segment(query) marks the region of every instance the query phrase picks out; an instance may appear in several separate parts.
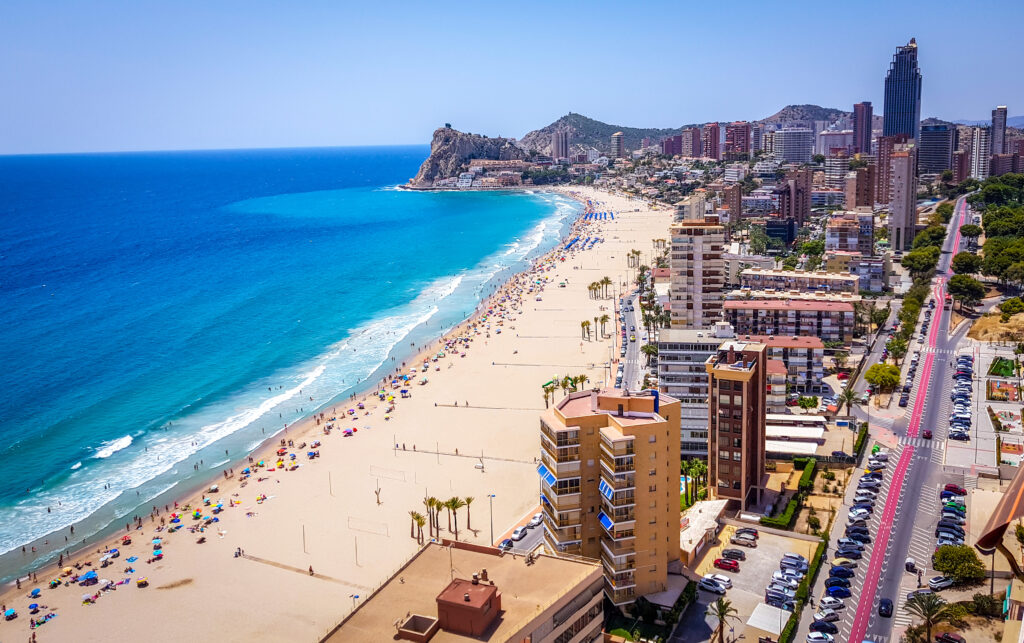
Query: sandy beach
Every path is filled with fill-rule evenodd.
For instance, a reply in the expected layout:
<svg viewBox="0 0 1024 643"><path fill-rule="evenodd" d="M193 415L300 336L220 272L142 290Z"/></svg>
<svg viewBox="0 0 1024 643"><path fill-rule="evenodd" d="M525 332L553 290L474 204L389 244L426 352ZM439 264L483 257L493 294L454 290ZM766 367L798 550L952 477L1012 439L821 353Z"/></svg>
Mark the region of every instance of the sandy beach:
<svg viewBox="0 0 1024 643"><path fill-rule="evenodd" d="M603 385L614 372L615 299L592 299L586 286L608 275L619 292L632 278L626 254L635 247L649 263L652 239L666 237L671 211L650 211L643 202L575 186L561 189L601 203L596 210L616 212L614 220L576 224L577 234L605 239L590 250L552 251L504 285L477 313L400 370L418 369L405 386L384 388L395 397L394 406L370 393L336 409L335 421L308 418L277 437L294 442L283 466L278 468L277 440L251 456L267 464L244 479L238 463L231 478L210 481L220 488L210 493L179 501L180 523L171 523L174 506L143 519L140 527L105 539L106 545L121 550L110 566L97 570L100 579L129 582L109 591L72 584L48 590L48 583L61 573L54 564L37 571L37 580L4 590L2 604L19 612L16 620L0 621L0 640L78 641L123 640L319 640L419 548L411 532L410 510L424 513L423 497L474 497L469 513L458 511L459 539L482 543L490 542L488 494L492 494L495 540L533 513L539 499L535 462L539 452L538 413L545 407L541 385L554 377L587 375L588 386ZM607 313L612 319L603 338L582 339L580 323ZM90 561L99 568L97 545L70 562ZM212 508L220 502L224 508L203 532L189 531L213 517ZM163 559L151 563L154 537L162 538ZM29 620L50 613L58 616L31 630ZM442 537L451 538L445 513L441 513ZM83 595L100 593L94 604L83 604ZM32 602L46 607L33 616L27 608ZM132 545L119 546L123 534L131 533ZM148 588L136 587L139 577L148 578ZM42 589L37 599L27 597L32 588ZM382 632L379 640L392 640L392 632ZM362 400L366 408L347 415ZM346 438L343 429L359 429ZM204 518L191 519L197 508Z"/></svg>

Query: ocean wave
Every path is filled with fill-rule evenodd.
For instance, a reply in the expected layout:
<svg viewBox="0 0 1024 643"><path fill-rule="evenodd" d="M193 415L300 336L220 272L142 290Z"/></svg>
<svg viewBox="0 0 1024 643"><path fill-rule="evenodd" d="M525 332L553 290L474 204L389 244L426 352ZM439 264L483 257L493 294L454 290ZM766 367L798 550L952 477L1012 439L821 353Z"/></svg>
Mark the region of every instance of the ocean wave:
<svg viewBox="0 0 1024 643"><path fill-rule="evenodd" d="M99 459L104 459L109 457L115 453L126 448L132 444L133 440L132 436L129 435L107 442L94 453L93 457Z"/></svg>
<svg viewBox="0 0 1024 643"><path fill-rule="evenodd" d="M70 467L71 470L76 470L80 468L82 466L82 462L80 461Z"/></svg>

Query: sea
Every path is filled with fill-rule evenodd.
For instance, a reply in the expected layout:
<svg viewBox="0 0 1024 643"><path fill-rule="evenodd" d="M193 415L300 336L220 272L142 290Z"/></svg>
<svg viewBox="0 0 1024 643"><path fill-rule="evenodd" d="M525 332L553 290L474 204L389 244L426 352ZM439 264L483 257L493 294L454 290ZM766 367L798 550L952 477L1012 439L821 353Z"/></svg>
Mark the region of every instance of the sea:
<svg viewBox="0 0 1024 643"><path fill-rule="evenodd" d="M363 389L428 340L466 318L497 285L557 244L580 207L572 200L546 192L413 192L399 189L430 151L427 146L15 156L0 157L0 577L8 578L73 548L189 491L237 462L284 426Z"/></svg>

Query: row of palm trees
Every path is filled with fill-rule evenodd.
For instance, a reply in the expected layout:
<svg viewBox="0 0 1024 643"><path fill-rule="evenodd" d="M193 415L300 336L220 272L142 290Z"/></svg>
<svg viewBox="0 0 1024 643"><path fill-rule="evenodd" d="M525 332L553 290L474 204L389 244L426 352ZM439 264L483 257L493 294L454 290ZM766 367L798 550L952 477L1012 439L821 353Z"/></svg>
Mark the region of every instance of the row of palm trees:
<svg viewBox="0 0 1024 643"><path fill-rule="evenodd" d="M634 268L632 267L637 267L640 265L640 261L641 251L636 249L631 249L627 255L627 267Z"/></svg>
<svg viewBox="0 0 1024 643"><path fill-rule="evenodd" d="M702 485L706 487L708 471L707 464L705 461L698 459L690 459L681 461L681 471L689 480L686 485L686 492L688 499L688 504L692 504L697 500L698 494L698 490Z"/></svg>
<svg viewBox="0 0 1024 643"><path fill-rule="evenodd" d="M463 498L455 497L444 500L433 497L427 497L423 501L427 514L426 516L415 510L409 512L411 520L411 528L410 537L416 539L419 544L423 544L424 538L422 527L428 524L428 534L430 538L440 538L441 526L441 512L447 510L448 526L448 531L453 533L458 541L458 510L466 508L466 528L471 530L470 517L470 507L474 500L471 495Z"/></svg>
<svg viewBox="0 0 1024 643"><path fill-rule="evenodd" d="M588 287L591 298L605 298L609 296L608 289L614 283L610 277L604 276L599 280L591 283Z"/></svg>
<svg viewBox="0 0 1024 643"><path fill-rule="evenodd" d="M544 394L545 408L548 408L549 401L553 399L554 393L556 389L561 388L563 393L563 397L570 392L575 392L582 389L585 384L589 381L589 377L585 374L580 374L576 376L565 376L560 379L554 378L550 383L543 386L542 389Z"/></svg>
<svg viewBox="0 0 1024 643"><path fill-rule="evenodd" d="M591 320L585 320L581 321L581 338L589 341L591 338L591 329L599 326L600 334L601 336L605 336L605 326L611 319L608 314L604 314L598 317L594 316L592 325Z"/></svg>

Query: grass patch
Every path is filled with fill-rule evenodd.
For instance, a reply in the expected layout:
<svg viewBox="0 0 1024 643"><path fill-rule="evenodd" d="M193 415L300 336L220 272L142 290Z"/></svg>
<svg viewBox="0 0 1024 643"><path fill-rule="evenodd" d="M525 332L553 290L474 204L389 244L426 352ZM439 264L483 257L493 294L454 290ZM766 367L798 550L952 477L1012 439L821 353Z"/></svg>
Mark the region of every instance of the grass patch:
<svg viewBox="0 0 1024 643"><path fill-rule="evenodd" d="M1014 377L1016 373L1015 363L1014 361L1004 357L997 357L992 363L989 369L989 375L1007 378Z"/></svg>

